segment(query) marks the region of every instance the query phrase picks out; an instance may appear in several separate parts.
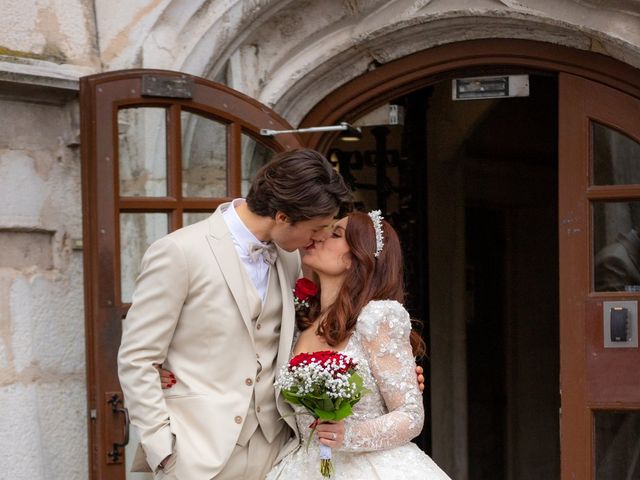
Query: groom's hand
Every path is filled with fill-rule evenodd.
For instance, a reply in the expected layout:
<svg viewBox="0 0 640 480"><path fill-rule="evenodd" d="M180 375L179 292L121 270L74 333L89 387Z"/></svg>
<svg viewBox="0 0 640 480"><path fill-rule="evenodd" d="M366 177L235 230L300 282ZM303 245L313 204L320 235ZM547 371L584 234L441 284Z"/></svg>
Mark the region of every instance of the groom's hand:
<svg viewBox="0 0 640 480"><path fill-rule="evenodd" d="M345 431L344 422L345 421L335 422L330 421L328 422L319 423L316 428L316 435L321 443L333 449L338 449L343 445Z"/></svg>

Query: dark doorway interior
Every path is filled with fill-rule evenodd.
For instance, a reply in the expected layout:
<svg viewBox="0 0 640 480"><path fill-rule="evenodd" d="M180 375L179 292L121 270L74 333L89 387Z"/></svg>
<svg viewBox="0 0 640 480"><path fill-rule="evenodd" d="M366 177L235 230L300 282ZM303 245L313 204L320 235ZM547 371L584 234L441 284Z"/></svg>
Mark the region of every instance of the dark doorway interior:
<svg viewBox="0 0 640 480"><path fill-rule="evenodd" d="M468 447L470 479L505 479L506 428L505 413L507 409L507 388L505 359L507 355L506 322L506 219L504 210L492 208L470 207L465 211L466 269L466 308L467 325L466 332L468 407Z"/></svg>
<svg viewBox="0 0 640 480"><path fill-rule="evenodd" d="M412 316L422 321L424 339L434 352L443 345L454 352L451 359L425 358L428 388L424 398L427 415L423 434L415 441L450 472L465 472L468 480L551 480L559 478L559 382L557 184L557 77L531 72L529 97L492 100L452 101L449 79L390 102L404 107L405 125L364 126L362 142L348 146L337 139L330 154L352 186L363 210L385 207L385 215L399 231L405 252L407 305ZM446 302L464 312L462 322L455 326L455 313L437 306L444 300L429 294L437 284L445 284ZM452 385L446 395L430 383L439 376L440 385ZM445 252L429 244L446 235ZM385 154L376 151L382 134ZM460 215L436 214L443 211L456 212ZM449 418L434 428L443 415ZM448 261L433 261L444 255Z"/></svg>
<svg viewBox="0 0 640 480"><path fill-rule="evenodd" d="M531 93L529 97L500 100L484 114L466 138L461 155L464 159L466 274L467 295L466 328L468 472L470 480L555 479L560 477L559 414L559 349L557 211L557 79L552 76L530 75Z"/></svg>

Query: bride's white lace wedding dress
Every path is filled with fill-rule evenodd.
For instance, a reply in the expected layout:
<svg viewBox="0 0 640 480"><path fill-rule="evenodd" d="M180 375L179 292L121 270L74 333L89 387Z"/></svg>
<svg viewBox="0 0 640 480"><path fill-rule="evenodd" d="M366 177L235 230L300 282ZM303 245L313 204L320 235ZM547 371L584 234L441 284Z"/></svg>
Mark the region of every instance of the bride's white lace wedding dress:
<svg viewBox="0 0 640 480"><path fill-rule="evenodd" d="M424 414L421 394L417 386L415 374L415 364L409 340L411 327L409 315L402 305L395 301L370 301L360 314L355 330L342 353L347 354L359 362L365 386L371 391L355 405L353 415L345 419L345 438L343 447L333 451L332 458L335 472L332 478L338 480L395 480L451 480L437 465L410 440L419 434L423 426ZM297 425L301 435L301 445L297 450L283 459L267 476L267 480L322 479L319 470L320 463L318 442L314 437L307 452L305 446L313 419L297 408Z"/></svg>

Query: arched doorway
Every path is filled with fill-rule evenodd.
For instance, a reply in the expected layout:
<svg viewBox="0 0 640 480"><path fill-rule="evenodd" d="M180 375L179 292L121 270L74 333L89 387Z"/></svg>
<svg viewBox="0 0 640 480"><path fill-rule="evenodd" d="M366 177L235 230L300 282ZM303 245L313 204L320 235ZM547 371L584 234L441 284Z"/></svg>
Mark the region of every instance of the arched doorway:
<svg viewBox="0 0 640 480"><path fill-rule="evenodd" d="M632 367L640 361L637 348L610 350L603 348L604 301L638 302L638 291L616 292L594 288L595 247L614 236L621 224L616 214L632 210L640 196L640 181L628 175L636 144L640 143L637 120L640 116L640 72L610 58L538 42L489 40L459 43L427 50L381 66L335 90L308 113L301 126L329 124L341 120L355 120L382 103L434 87L456 76L522 72L554 79L557 96L559 142L555 174L559 186L555 208L557 218L552 234L560 248L553 266L559 273L559 287L555 289L560 305L557 323L562 391L561 436L562 478L592 478L601 463L631 462L636 445L618 432L635 434L640 403L637 396L638 372ZM108 173L100 177L118 185L117 165L110 152L120 149L119 136L104 128L96 130L96 125L110 125L124 136L133 120L113 114L128 107L162 109L160 117L155 110L131 117L136 124L170 125L159 135L166 140L171 176L162 184L181 192L180 169L174 161L195 142L190 132L200 124L204 137L211 128L229 138L221 172L222 197L242 191L245 155L249 167L256 156L264 160L256 126L237 113L256 113L269 126L287 127L289 123L245 97L252 106L227 111L229 104L217 94L205 95L206 101L177 97L172 92L139 96L142 78L154 73L143 70L110 74L89 86L96 92L82 95L105 118L100 122L84 122L83 159ZM118 327L122 312L102 288L87 288L88 304L106 312L101 321L88 307L88 341L105 350L107 361L89 362L89 400L92 430L91 460L95 478L122 478L125 468L110 455L121 438L119 410L109 403L119 390L113 370L102 369L118 346ZM86 203L102 199L107 205L95 211L110 222L116 222L123 207L129 213L170 214L171 229L218 204L215 200L204 203L197 197L178 200L166 197L112 199L116 186L103 199L91 189L91 166L85 176ZM463 294L449 297L450 315L464 321L465 253L442 268L430 265L429 285L437 285L436 276L446 274ZM468 388L467 379L453 378L454 368L430 376L432 390L460 399L454 387ZM447 215L449 177L445 162L439 173L446 180L435 184L429 195L441 201L443 218L455 220L455 215ZM456 418L441 397L438 418L443 429L466 429L466 418ZM97 256L86 257L90 277L103 267L115 272L117 249L99 257L103 263L94 266ZM125 100L103 94L101 81L118 83L127 76L135 77L135 86L118 90ZM100 230L94 214L85 215L87 244L114 228ZM454 478L465 478L466 467L453 454L443 462ZM601 458L598 444L620 445L623 457ZM310 136L305 143L328 152L333 140L329 137ZM433 337L432 362L439 359L446 368L448 360L435 350L449 345ZM177 72L163 72L169 85L181 84L186 76ZM484 211L473 218L500 224L500 216ZM465 235L463 222L449 222L450 235ZM197 89L216 90L220 87L194 77ZM533 308L542 302L539 296L523 297ZM293 136L288 144L269 147L276 150L298 144L299 139ZM612 162L612 152L617 146L623 161ZM160 145L140 137L143 147ZM619 133L627 140L618 143L610 141ZM601 176L603 151L607 175ZM592 148L596 137L606 145ZM610 174L622 165L622 176ZM460 446L450 441L447 452ZM460 354L453 362L467 363ZM92 147L112 149L93 153ZM210 125L213 120L223 124L224 128ZM117 290L119 282L111 281L111 287ZM96 275L95 283L107 278ZM98 355L89 347L90 357Z"/></svg>
<svg viewBox="0 0 640 480"><path fill-rule="evenodd" d="M623 174L620 182L597 179L598 133L601 124L607 129L609 138L621 133L630 151L636 152L640 139L637 122L640 114L640 71L601 55L539 42L511 40L481 40L453 44L426 50L380 66L337 89L316 105L305 117L300 126L326 125L341 121L356 121L380 105L427 88L434 88L455 77L521 73L555 78L558 141L556 159L557 200L554 206L557 222L551 233L557 241L549 245L560 247L556 259L558 310L556 316L558 341L561 400L560 420L561 478L607 478L607 461L601 447L605 437L625 444L623 428L636 429L640 395L631 391L639 376L630 365L640 359L638 348L608 349L605 345L607 331L603 329L608 301L629 301L637 305L637 293L631 288L628 292L596 291L598 276L595 257L602 244L608 225L617 221L598 212L622 203L624 211L632 210L640 194L639 181ZM461 373L466 376L467 361L438 349L437 338L448 348L453 343L438 336L438 324L431 318L432 362L448 373L432 372L433 412L450 418L434 420L434 456L448 467L454 478L466 478L466 455L457 456L454 450L468 448L454 443L469 440L465 433L467 409L448 411L471 384L455 377ZM451 285L457 285L460 293L437 309L430 307L431 316L449 311L463 324L459 331L449 331L449 335L470 333L464 325L464 279L470 280L465 268L463 240L453 264L439 263L444 270L457 265L458 271L448 279ZM433 198L444 198L463 181L451 164L449 174L443 169L440 183L424 185ZM305 139L308 145L327 152L334 144L334 137L316 134ZM449 274L430 265L427 286L431 296L438 293L433 282ZM605 147L608 165L624 170L622 156ZM465 220L453 225L450 240L464 238ZM535 309L536 302L548 300L526 295L521 300ZM439 436L447 438L446 447L439 452L436 442ZM613 432L602 426L614 424L616 415L623 415ZM632 463L616 474L636 471L636 463ZM540 196L539 202L550 202L550 196ZM447 200L441 200L439 207L447 207ZM431 162L432 158L425 154L424 161ZM423 134L429 136L429 124ZM458 428L462 433L449 433Z"/></svg>

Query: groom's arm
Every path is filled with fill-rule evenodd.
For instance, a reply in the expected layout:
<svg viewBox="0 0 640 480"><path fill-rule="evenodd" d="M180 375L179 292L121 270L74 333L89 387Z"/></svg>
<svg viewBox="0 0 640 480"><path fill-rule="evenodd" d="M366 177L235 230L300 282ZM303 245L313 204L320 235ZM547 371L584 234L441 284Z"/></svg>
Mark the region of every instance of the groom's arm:
<svg viewBox="0 0 640 480"><path fill-rule="evenodd" d="M188 276L186 259L180 249L170 237L164 237L149 248L142 261L141 272L137 279L131 307L123 324L122 341L118 355L119 377L132 422L138 429L148 462L153 471L172 452L173 438L169 424L169 415L160 384L158 373L154 365L163 363L173 336L188 289Z"/></svg>

